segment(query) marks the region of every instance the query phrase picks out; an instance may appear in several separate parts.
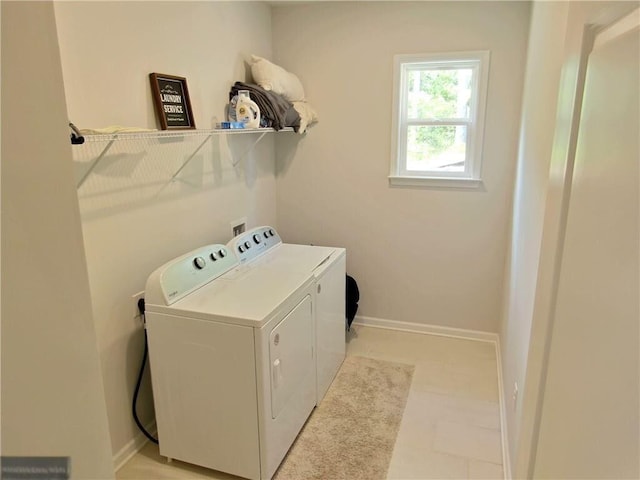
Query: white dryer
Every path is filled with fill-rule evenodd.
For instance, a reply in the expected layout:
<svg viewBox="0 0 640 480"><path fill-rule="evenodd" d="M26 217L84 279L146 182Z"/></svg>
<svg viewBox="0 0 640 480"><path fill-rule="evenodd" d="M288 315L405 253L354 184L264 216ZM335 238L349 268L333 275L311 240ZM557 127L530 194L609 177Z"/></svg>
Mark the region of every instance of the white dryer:
<svg viewBox="0 0 640 480"><path fill-rule="evenodd" d="M313 279L315 332L317 406L321 402L341 365L345 357L346 341L345 291L346 259L346 250L342 248L283 243L276 230L268 225L254 228L235 237L227 244L228 248L238 256L240 266L235 270L262 270L280 272L303 273Z"/></svg>
<svg viewBox="0 0 640 480"><path fill-rule="evenodd" d="M160 449L161 455L252 479L270 479L273 475L316 403L316 369L314 315L314 280L307 273L272 269L238 269L239 260L225 245L211 245L193 251L160 267L148 279L145 293L149 354Z"/></svg>

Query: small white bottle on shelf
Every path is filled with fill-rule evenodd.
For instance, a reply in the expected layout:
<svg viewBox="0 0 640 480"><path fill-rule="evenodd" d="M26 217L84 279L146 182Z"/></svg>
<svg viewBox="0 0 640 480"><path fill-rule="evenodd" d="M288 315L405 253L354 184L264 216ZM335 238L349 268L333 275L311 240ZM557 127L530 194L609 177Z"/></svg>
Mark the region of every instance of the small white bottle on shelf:
<svg viewBox="0 0 640 480"><path fill-rule="evenodd" d="M260 128L260 111L258 105L250 99L249 90L239 90L236 106L236 120L245 124L245 128Z"/></svg>

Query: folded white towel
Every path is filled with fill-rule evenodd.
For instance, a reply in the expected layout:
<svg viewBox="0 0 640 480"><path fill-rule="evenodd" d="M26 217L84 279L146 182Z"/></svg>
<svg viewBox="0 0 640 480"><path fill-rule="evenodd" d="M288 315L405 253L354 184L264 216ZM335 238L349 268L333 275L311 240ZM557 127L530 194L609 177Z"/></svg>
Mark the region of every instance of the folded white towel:
<svg viewBox="0 0 640 480"><path fill-rule="evenodd" d="M307 129L307 128L317 122L318 122L318 118L317 114L315 110L308 102L304 101L294 101L293 104L294 109L297 111L300 117L300 124L299 128L298 133L303 134Z"/></svg>

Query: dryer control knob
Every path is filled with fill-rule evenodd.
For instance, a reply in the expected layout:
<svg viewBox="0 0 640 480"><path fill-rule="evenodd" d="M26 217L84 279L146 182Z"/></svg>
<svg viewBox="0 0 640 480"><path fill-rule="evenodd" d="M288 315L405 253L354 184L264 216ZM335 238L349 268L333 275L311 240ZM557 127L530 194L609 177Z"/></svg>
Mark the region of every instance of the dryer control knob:
<svg viewBox="0 0 640 480"><path fill-rule="evenodd" d="M218 252L219 259L220 258L224 258L226 256L226 252L222 249L221 248Z"/></svg>
<svg viewBox="0 0 640 480"><path fill-rule="evenodd" d="M269 232L270 236L274 236L275 234L272 228L271 230L270 228Z"/></svg>
<svg viewBox="0 0 640 480"><path fill-rule="evenodd" d="M251 245L249 241L246 241L244 244L245 248L248 249L252 246Z"/></svg>
<svg viewBox="0 0 640 480"><path fill-rule="evenodd" d="M205 259L202 257L196 257L193 261L193 263L196 269L200 270L203 269L206 264Z"/></svg>
<svg viewBox="0 0 640 480"><path fill-rule="evenodd" d="M210 256L211 260L215 262L216 260L217 262L218 257L216 253L217 252L214 252L210 254Z"/></svg>
<svg viewBox="0 0 640 480"><path fill-rule="evenodd" d="M253 235L253 239L256 244L259 244L261 241L261 239L259 235L258 234L254 234L256 235Z"/></svg>

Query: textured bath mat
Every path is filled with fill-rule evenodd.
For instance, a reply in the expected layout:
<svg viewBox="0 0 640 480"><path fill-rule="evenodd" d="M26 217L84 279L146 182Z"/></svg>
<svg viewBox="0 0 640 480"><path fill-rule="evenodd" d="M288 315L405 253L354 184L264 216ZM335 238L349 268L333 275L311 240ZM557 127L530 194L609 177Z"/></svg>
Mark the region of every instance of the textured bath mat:
<svg viewBox="0 0 640 480"><path fill-rule="evenodd" d="M385 479L409 391L414 368L413 366L359 357L347 357L320 406L313 412L276 473L273 480L381 480Z"/></svg>

